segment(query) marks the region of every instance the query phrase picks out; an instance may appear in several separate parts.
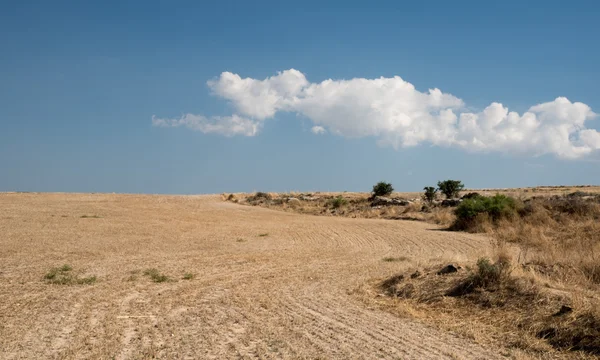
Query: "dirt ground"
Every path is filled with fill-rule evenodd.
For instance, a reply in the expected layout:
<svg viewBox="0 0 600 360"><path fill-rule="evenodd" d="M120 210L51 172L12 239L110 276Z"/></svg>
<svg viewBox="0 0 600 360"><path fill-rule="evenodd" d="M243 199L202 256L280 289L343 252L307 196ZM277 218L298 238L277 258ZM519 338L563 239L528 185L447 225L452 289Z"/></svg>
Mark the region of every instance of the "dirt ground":
<svg viewBox="0 0 600 360"><path fill-rule="evenodd" d="M309 216L223 202L219 196L168 196L89 194L31 194L1 193L0 198L0 359L74 358L115 359L161 358L168 359L234 359L243 358L300 359L484 359L503 358L504 349L495 349L384 311L375 306L377 293L363 290L376 280L383 279L408 267L432 262L472 260L487 253L491 242L484 236L442 231L434 225L420 222ZM69 264L72 273L83 278L95 275L97 280L91 284L52 285L44 277L51 269ZM153 282L143 271L152 268L169 277L169 281ZM400 261L383 261L393 256Z"/></svg>

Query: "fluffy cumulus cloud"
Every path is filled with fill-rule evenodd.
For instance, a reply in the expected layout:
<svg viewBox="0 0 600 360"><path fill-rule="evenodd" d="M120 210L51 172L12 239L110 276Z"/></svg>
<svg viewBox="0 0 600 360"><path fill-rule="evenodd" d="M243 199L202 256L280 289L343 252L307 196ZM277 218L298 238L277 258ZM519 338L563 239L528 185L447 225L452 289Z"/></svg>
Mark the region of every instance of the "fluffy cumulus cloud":
<svg viewBox="0 0 600 360"><path fill-rule="evenodd" d="M588 105L561 97L549 102L535 105L523 114L516 113L499 103L492 103L480 112L468 112L462 99L436 89L420 92L410 83L399 77L370 79L358 78L347 80L326 80L319 83L310 83L299 70L290 69L263 80L242 77L227 71L207 83L214 95L229 101L240 115L208 118L200 115L189 114L177 119L152 119L155 126L184 126L207 133L215 133L229 136L238 135L253 136L257 134L265 120L275 117L278 112L296 113L313 121L312 133L317 134L329 133L347 137L375 137L379 143L397 148L428 144L450 147L459 147L469 151L489 151L519 153L536 155L553 154L562 158L577 158L600 149L600 133L593 129L586 129L585 123L597 116Z"/></svg>

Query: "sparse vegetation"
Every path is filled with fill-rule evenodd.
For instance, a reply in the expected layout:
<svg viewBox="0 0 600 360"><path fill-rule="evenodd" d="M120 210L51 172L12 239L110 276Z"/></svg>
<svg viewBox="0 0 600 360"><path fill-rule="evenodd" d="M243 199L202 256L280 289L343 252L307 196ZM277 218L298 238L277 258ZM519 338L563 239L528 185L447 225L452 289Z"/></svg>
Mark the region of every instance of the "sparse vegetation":
<svg viewBox="0 0 600 360"><path fill-rule="evenodd" d="M169 277L164 274L160 273L158 269L154 268L151 268L144 271L144 275L150 277L150 278L153 282L160 283L165 282L170 280Z"/></svg>
<svg viewBox="0 0 600 360"><path fill-rule="evenodd" d="M84 284L88 285L96 282L97 278L96 276L80 277L76 274L72 272L73 268L70 265L66 264L60 267L52 268L44 277L47 283L51 284L64 285L69 285Z"/></svg>
<svg viewBox="0 0 600 360"><path fill-rule="evenodd" d="M440 191L445 195L447 199L451 199L458 198L460 191L464 190L464 185L461 181L455 180L445 180L443 181L439 181L437 185Z"/></svg>
<svg viewBox="0 0 600 360"><path fill-rule="evenodd" d="M489 334L480 333L475 336L491 342L500 340L503 345L533 354L550 353L550 347L563 351L580 351L600 356L600 312L592 306L587 306L573 298L546 291L544 286L537 285L530 273L521 270L515 275L507 255L500 255L495 263L486 258L479 259L473 270L462 270L444 275L435 275L434 269L412 270L405 274L397 274L381 282L380 287L387 295L406 300L402 304L408 308L411 314L417 314L427 320L454 331L470 334L470 328L492 332ZM581 358L588 358L584 355L580 354Z"/></svg>
<svg viewBox="0 0 600 360"><path fill-rule="evenodd" d="M382 181L374 185L373 188L372 192L374 196L387 196L391 194L394 190L392 185L393 184Z"/></svg>
<svg viewBox="0 0 600 360"><path fill-rule="evenodd" d="M98 219L96 218L101 218L101 216L97 215L83 215L79 218L93 218Z"/></svg>
<svg viewBox="0 0 600 360"><path fill-rule="evenodd" d="M266 237L270 234L266 233L262 233L257 236L261 237Z"/></svg>

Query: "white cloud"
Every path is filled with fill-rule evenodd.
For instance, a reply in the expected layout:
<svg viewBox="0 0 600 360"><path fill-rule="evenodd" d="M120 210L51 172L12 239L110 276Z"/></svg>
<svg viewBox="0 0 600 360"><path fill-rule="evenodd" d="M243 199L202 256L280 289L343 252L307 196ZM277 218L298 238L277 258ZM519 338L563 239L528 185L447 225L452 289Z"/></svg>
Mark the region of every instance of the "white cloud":
<svg viewBox="0 0 600 360"><path fill-rule="evenodd" d="M311 132L318 135L324 134L326 133L326 129L324 127L320 126L314 126L311 128Z"/></svg>
<svg viewBox="0 0 600 360"><path fill-rule="evenodd" d="M210 118L200 115L186 114L178 119L167 119L152 117L152 122L154 126L163 127L176 127L183 126L193 130L200 131L204 133L213 133L223 135L228 137L238 135L253 136L258 133L261 124L255 121L235 115L222 117L216 116Z"/></svg>
<svg viewBox="0 0 600 360"><path fill-rule="evenodd" d="M553 154L562 158L577 158L600 149L600 133L593 129L586 129L585 122L597 116L588 105L559 97L552 101L532 106L527 112L520 114L511 111L500 103L493 102L481 112L467 112L461 99L437 89L431 89L425 92L417 91L413 85L399 77L370 79L358 78L347 80L326 80L319 83L310 83L299 70L290 69L263 80L243 78L236 74L225 72L207 84L214 94L229 101L242 116L204 118L197 115L188 115L178 120L167 120L171 126L183 125L204 131L224 134L253 136L258 132L263 122L281 112L295 113L306 117L314 123L312 133L323 133L325 129L334 134L347 137L375 137L380 144L392 146L396 148L427 144L450 147L459 147L469 151L490 151L538 155ZM193 119L190 126L186 117Z"/></svg>

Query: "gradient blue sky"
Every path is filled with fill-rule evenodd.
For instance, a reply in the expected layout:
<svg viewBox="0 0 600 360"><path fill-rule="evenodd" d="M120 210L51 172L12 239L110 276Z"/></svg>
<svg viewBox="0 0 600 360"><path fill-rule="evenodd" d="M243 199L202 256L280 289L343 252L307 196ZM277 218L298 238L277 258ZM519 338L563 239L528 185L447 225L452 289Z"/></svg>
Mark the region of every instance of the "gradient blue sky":
<svg viewBox="0 0 600 360"><path fill-rule="evenodd" d="M470 188L574 184L597 184L600 177L600 151L573 160L549 154L538 156L499 151L473 151L424 143L409 148L381 146L373 136L350 138L329 133L317 136L311 132L312 120L297 114L280 112L266 122L256 137L209 135L182 127L168 128L152 126L152 116L172 118L188 113L223 117L236 112L233 104L211 93L206 82L226 71L261 80L290 68L299 69L312 83L330 79L374 78L400 76L422 92L434 87L461 98L474 113L496 101L519 113L560 96L586 104L600 114L600 2L594 1L431 1L424 2L280 1L0 1L0 191L122 192L133 193L211 193L261 190L268 191L368 191L377 180L391 181L397 190L416 191L445 178L461 179ZM600 117L586 122L587 129L600 129Z"/></svg>

